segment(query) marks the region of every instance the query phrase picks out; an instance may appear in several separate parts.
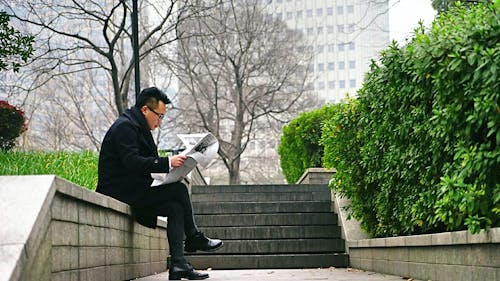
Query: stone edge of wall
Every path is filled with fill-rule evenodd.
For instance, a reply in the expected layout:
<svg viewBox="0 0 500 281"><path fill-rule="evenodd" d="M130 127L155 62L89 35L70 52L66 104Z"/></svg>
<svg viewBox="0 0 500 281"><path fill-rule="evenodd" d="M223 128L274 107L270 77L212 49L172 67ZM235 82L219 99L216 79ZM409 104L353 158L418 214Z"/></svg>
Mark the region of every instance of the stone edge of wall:
<svg viewBox="0 0 500 281"><path fill-rule="evenodd" d="M349 247L354 248L367 248L390 247L406 247L429 246L457 245L474 244L481 244L500 243L500 227L492 228L489 231L485 230L481 230L480 233L473 234L465 230L463 231L446 232L440 233L405 236L382 238L377 238L354 240L347 241Z"/></svg>
<svg viewBox="0 0 500 281"><path fill-rule="evenodd" d="M7 273L6 280L30 280L35 277L41 280L51 280L50 273L51 275L50 263L54 261L50 256L50 250L53 246L51 240L53 229L51 225L53 218L52 209L52 205L57 196L62 196L87 205L105 209L109 211L116 212L126 217L131 217L132 213L128 205L112 198L81 187L64 179L58 177L54 175L37 175L35 176L14 176L18 182L20 177L26 177L28 182L32 183L34 179L43 179L40 181L35 180L34 182L47 184L44 198L35 218L28 235L22 233L22 237L26 237L25 242L20 241L15 243L20 251L18 256L13 251L9 256L16 259L2 266L2 275ZM123 270L122 275L127 271L128 277L140 277L138 276L130 276L140 272L141 275L148 274L152 274L155 272L145 272L133 268L130 270ZM91 268L87 268L82 274L87 275L80 280L92 280L96 275ZM157 231L166 232L166 221L159 219ZM97 271L97 276L103 276L109 273L101 266ZM146 228L141 226L133 233L143 234ZM116 273L116 266L113 266L111 274ZM73 273L69 272L72 278L76 276ZM70 247L74 247L77 245L72 243ZM10 269L4 266L13 266ZM166 234L164 236L165 241L166 243Z"/></svg>
<svg viewBox="0 0 500 281"><path fill-rule="evenodd" d="M90 203L96 205L122 213L132 216L132 213L129 205L108 196L87 189L79 186L71 182L61 178L55 176L55 187L57 192L61 193L79 200L85 201ZM166 228L166 221L159 219L158 222L158 227Z"/></svg>
<svg viewBox="0 0 500 281"><path fill-rule="evenodd" d="M331 190L331 198L333 211L338 215L338 221L341 228L341 236L346 242L349 241L368 238L368 234L362 230L359 222L353 218L348 218L348 214L344 209L349 206L350 200L339 195L339 194ZM308 168L296 183L299 184L323 184L327 185L332 176L336 173L336 169L316 168ZM349 248L347 243L345 243L346 247L346 253L349 253Z"/></svg>

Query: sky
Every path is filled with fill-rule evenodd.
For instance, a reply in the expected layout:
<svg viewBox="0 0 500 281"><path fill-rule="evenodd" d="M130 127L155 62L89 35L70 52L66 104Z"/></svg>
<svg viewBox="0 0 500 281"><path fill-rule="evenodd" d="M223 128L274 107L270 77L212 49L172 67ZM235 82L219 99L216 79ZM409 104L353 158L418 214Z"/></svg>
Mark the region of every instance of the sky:
<svg viewBox="0 0 500 281"><path fill-rule="evenodd" d="M413 31L418 25L419 20L422 20L425 27L430 27L431 24L436 12L431 5L431 0L389 0L389 16L390 38L395 40L400 43L404 43L404 39L412 35Z"/></svg>

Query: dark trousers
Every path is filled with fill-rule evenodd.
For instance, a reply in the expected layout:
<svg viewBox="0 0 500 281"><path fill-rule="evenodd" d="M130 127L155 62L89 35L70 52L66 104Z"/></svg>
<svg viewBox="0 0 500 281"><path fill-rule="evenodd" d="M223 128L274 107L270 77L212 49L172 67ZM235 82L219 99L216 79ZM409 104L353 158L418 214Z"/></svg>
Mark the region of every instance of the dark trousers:
<svg viewBox="0 0 500 281"><path fill-rule="evenodd" d="M165 216L168 218L167 223L167 235L170 252L172 258L172 262L185 262L184 255L184 246L183 248L184 235L189 236L195 234L198 230L194 220L191 201L189 195L187 187L180 182L149 188L147 192L140 199L135 201L134 207L157 216Z"/></svg>

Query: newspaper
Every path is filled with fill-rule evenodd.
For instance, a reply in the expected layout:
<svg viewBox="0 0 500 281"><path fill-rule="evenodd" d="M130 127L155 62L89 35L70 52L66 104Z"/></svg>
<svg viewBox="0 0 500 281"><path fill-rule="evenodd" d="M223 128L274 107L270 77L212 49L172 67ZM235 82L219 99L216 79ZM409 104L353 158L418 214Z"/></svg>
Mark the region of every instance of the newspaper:
<svg viewBox="0 0 500 281"><path fill-rule="evenodd" d="M151 176L154 180L151 186L158 186L179 181L185 178L197 164L204 168L205 168L216 158L219 147L219 144L216 138L210 133L201 133L197 134L179 134L177 135L182 142L187 148L179 155L186 155L187 157L183 165L179 167L173 168L167 173L151 173Z"/></svg>

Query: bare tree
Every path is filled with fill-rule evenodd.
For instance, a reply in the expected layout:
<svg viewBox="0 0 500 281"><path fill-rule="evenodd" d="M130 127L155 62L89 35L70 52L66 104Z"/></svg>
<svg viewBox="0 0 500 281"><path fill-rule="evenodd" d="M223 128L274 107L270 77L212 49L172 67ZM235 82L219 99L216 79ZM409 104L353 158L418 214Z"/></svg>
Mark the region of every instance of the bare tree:
<svg viewBox="0 0 500 281"><path fill-rule="evenodd" d="M131 0L84 1L68 0L57 1L45 0L22 1L0 0L0 9L6 11L21 30L34 35L36 39L34 46L36 52L29 64L22 68L20 73L2 73L0 91L12 99L21 99L24 95L24 102L20 101L34 119L29 123L37 126L28 135L34 139L25 142L27 147L36 148L38 143L46 149L48 143L52 149L97 149L104 130L117 115L123 112L134 99L133 91L130 86L133 75L132 39L130 26ZM218 0L210 1L176 0L169 1L144 0L139 2L140 23L139 32L140 59L142 64L141 80L151 82L156 79L155 75L163 78L159 87L169 87L171 75L165 73L166 67L160 74L151 72L155 61L151 57L152 52L159 52L165 55L172 54L172 44L182 35L176 31L178 25L187 18L196 16L199 12L217 5ZM49 128L55 124L65 124L61 128L70 133L57 132ZM55 118L63 118L56 122Z"/></svg>
<svg viewBox="0 0 500 281"><path fill-rule="evenodd" d="M260 127L281 126L284 116L307 108L298 103L306 92L309 74L306 66L310 63L312 56L301 33L291 30L281 21L275 20L266 13L266 7L262 5L262 1L250 0L228 1L217 9L207 11L203 16L184 21L178 30L185 35L178 42L179 62L175 64L179 83L180 106L184 111L186 126L195 131L206 130L214 134L220 142L219 154L229 174L229 184L240 184L240 163L242 154L251 140L255 139L256 135L266 136L270 131Z"/></svg>
<svg viewBox="0 0 500 281"><path fill-rule="evenodd" d="M14 18L23 23L27 24L36 37L36 46L37 54L33 61L30 75L20 87L27 91L33 91L54 77L72 73L99 69L104 71L103 75L111 82L115 105L117 113L122 113L128 106L130 81L133 73L133 63L131 45L132 40L130 23L131 1L122 0L116 1L88 1L66 0L59 1L45 0L19 1L0 0L0 6ZM139 44L141 61L148 57L152 51L164 47L178 39L176 29L179 24L207 8L206 1L177 0L163 1L146 0L141 2L140 11L148 20L141 20Z"/></svg>

